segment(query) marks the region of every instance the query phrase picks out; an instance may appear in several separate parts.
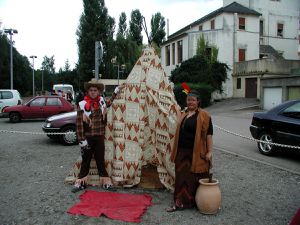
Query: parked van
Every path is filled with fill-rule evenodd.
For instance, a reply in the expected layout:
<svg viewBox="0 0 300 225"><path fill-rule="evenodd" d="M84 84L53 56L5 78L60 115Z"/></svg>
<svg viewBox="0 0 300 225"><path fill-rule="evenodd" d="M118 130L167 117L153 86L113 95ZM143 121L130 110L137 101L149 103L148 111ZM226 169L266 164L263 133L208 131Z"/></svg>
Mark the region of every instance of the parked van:
<svg viewBox="0 0 300 225"><path fill-rule="evenodd" d="M53 85L53 91L54 89L57 94L60 92L63 92L64 94L68 94L66 93L71 92L73 98L74 100L75 96L74 90L72 85L68 84L57 84Z"/></svg>
<svg viewBox="0 0 300 225"><path fill-rule="evenodd" d="M22 100L18 91L17 90L5 89L0 89L0 113L2 113L3 108L8 107L6 106L10 106L21 105L22 104Z"/></svg>

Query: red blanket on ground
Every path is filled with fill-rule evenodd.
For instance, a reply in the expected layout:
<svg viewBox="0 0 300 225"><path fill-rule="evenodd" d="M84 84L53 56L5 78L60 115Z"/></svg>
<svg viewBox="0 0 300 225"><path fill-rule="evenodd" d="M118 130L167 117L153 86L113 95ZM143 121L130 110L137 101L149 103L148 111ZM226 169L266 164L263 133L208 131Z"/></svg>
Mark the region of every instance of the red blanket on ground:
<svg viewBox="0 0 300 225"><path fill-rule="evenodd" d="M141 222L141 217L146 210L148 206L152 205L151 201L152 197L146 194L130 194L122 193L104 192L100 192L89 190L80 195L80 202L76 204L68 210L68 213L73 214L80 214L93 217L98 217L103 214L108 217L112 219L124 221L129 222Z"/></svg>
<svg viewBox="0 0 300 225"><path fill-rule="evenodd" d="M299 208L296 213L292 219L292 220L289 225L299 225L300 223L300 208Z"/></svg>

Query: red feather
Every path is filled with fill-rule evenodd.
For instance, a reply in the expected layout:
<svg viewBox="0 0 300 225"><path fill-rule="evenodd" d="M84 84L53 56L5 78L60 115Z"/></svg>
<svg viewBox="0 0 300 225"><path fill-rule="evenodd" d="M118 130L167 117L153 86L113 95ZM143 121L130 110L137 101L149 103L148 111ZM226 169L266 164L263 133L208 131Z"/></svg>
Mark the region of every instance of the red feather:
<svg viewBox="0 0 300 225"><path fill-rule="evenodd" d="M191 90L187 83L183 82L185 83L182 83L181 85L186 92L187 90L188 94Z"/></svg>

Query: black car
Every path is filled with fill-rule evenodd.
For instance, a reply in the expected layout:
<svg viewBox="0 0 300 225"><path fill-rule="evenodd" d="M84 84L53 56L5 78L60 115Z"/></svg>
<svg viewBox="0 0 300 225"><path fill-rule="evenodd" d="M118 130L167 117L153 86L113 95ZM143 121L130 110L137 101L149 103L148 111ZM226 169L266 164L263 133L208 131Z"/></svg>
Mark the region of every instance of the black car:
<svg viewBox="0 0 300 225"><path fill-rule="evenodd" d="M283 144L287 145L300 146L300 100L291 100L293 101L288 101L281 104L266 112L256 112L253 114L252 123L250 127L250 131L253 138L272 143L276 143ZM266 143L262 143L258 142L258 148L261 153L265 155L272 155L276 151L277 147Z"/></svg>

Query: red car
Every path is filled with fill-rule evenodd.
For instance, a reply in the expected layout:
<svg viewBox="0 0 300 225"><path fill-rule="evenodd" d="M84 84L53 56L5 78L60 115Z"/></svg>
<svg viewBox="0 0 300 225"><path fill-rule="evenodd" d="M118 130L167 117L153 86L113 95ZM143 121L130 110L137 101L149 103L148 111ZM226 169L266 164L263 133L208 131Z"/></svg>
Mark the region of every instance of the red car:
<svg viewBox="0 0 300 225"><path fill-rule="evenodd" d="M3 117L7 117L11 120L10 121L15 123L21 121L21 119L30 119L43 118L47 118L50 116L62 113L73 111L74 109L73 105L63 98L58 96L37 96L24 105L20 105L7 107L3 109Z"/></svg>

